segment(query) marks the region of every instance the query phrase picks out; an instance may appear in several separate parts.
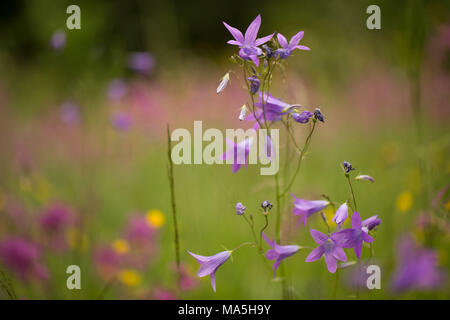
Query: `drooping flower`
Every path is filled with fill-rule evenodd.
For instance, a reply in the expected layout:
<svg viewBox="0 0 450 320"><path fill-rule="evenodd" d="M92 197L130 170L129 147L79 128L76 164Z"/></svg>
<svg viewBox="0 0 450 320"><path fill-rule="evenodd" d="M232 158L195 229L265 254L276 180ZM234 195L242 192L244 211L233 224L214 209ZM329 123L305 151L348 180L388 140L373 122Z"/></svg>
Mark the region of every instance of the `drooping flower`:
<svg viewBox="0 0 450 320"><path fill-rule="evenodd" d="M44 280L48 278L48 273L46 268L40 261L40 257L41 255L39 247L34 243L28 240L20 238L9 238L4 240L0 244L0 261L13 272L17 274L22 280L27 281L33 278Z"/></svg>
<svg viewBox="0 0 450 320"><path fill-rule="evenodd" d="M306 262L312 262L320 259L322 255L324 255L326 264L328 269L330 273L335 273L337 268L337 260L345 262L347 259L346 255L343 249L339 246L330 238L326 235L319 231L310 228L310 233L315 242L320 245L312 251L306 258Z"/></svg>
<svg viewBox="0 0 450 320"><path fill-rule="evenodd" d="M392 287L395 292L402 292L412 290L430 290L439 286L444 282L445 277L443 272L438 268L437 259L437 255L435 251L418 246L414 243L413 239L408 236L402 239L401 239L397 247L398 257L398 264L392 280Z"/></svg>
<svg viewBox="0 0 450 320"><path fill-rule="evenodd" d="M277 270L282 260L291 256L298 252L300 249L300 247L296 245L278 245L275 241L271 241L265 234L264 231L262 234L264 238L267 243L272 249L269 249L266 253L266 258L269 260L275 260L275 262L273 266L274 272L274 279L276 275L276 270Z"/></svg>
<svg viewBox="0 0 450 320"><path fill-rule="evenodd" d="M359 175L354 178L357 180L366 180L372 182L372 183L375 182L374 178L368 175Z"/></svg>
<svg viewBox="0 0 450 320"><path fill-rule="evenodd" d="M268 121L275 122L281 120L282 116L286 114L287 116L286 110L288 110L293 106L274 97L270 94L263 93L265 94L263 96L261 92L259 92L260 99L254 105L259 109L255 112L257 117L252 113L249 114L246 120L252 121L256 121L254 128L255 130L259 128L258 120L260 123L264 123L264 121Z"/></svg>
<svg viewBox="0 0 450 320"><path fill-rule="evenodd" d="M300 31L290 39L289 44L287 40L282 34L278 33L277 36L278 41L281 46L281 48L275 51L275 55L281 59L284 59L291 55L292 51L296 49L305 50L310 50L310 48L302 45L298 45L304 34L304 31Z"/></svg>
<svg viewBox="0 0 450 320"><path fill-rule="evenodd" d="M306 227L306 224L308 217L317 212L321 211L329 205L329 202L324 200L306 200L298 198L291 194L294 199L294 205L293 214L300 217L297 226L303 223Z"/></svg>
<svg viewBox="0 0 450 320"><path fill-rule="evenodd" d="M232 170L235 174L242 166L244 164L246 169L248 165L248 158L253 139L249 137L238 143L236 143L227 138L226 140L227 144L230 148L222 155L222 159L225 160L233 159Z"/></svg>
<svg viewBox="0 0 450 320"><path fill-rule="evenodd" d="M266 58L270 59L274 54L273 49L268 46L269 45L264 44L262 47L262 49L264 52L266 56Z"/></svg>
<svg viewBox="0 0 450 320"><path fill-rule="evenodd" d="M351 171L354 170L354 169L351 163L350 163L346 161L343 162L343 167L346 174L347 174Z"/></svg>
<svg viewBox="0 0 450 320"><path fill-rule="evenodd" d="M241 31L231 26L224 22L223 23L232 35L234 38L234 40L230 40L226 43L233 45L236 45L240 47L239 55L242 59L247 60L252 60L257 67L259 65L259 61L258 56L262 54L262 50L257 46L259 46L267 42L272 38L274 34L269 35L262 38L257 39L257 35L261 24L261 17L259 14L250 25L245 32L245 38Z"/></svg>
<svg viewBox="0 0 450 320"><path fill-rule="evenodd" d="M336 232L331 235L331 239L335 242L340 246L344 248L353 248L356 256L360 260L362 250L363 242L369 243L375 241L368 233L368 228L362 224L360 215L356 210L352 216L351 223L353 228L349 229L346 229Z"/></svg>
<svg viewBox="0 0 450 320"><path fill-rule="evenodd" d="M218 94L225 90L225 89L227 86L230 79L230 76L228 71L222 78L220 83L216 90L217 95Z"/></svg>
<svg viewBox="0 0 450 320"><path fill-rule="evenodd" d="M247 79L250 83L250 90L251 94L254 94L258 92L260 85L260 80L255 76L252 76L247 78Z"/></svg>
<svg viewBox="0 0 450 320"><path fill-rule="evenodd" d="M246 207L240 202L238 202L235 207L236 211L236 214L239 215L243 215L246 209Z"/></svg>
<svg viewBox="0 0 450 320"><path fill-rule="evenodd" d="M202 277L210 275L211 283L213 291L216 292L216 280L215 275L218 268L222 265L229 259L231 255L231 251L224 251L220 252L215 255L211 256L203 256L195 254L187 250L189 254L195 258L200 265L197 275L198 277Z"/></svg>
<svg viewBox="0 0 450 320"><path fill-rule="evenodd" d="M309 122L309 119L313 117L313 113L312 113L308 111L303 111L300 113L296 112L292 112L291 115L294 120L300 123L304 124Z"/></svg>
<svg viewBox="0 0 450 320"><path fill-rule="evenodd" d="M136 72L146 75L150 73L153 69L155 65L155 61L154 56L147 52L134 52L132 53L131 53L128 60L128 64L129 68Z"/></svg>
<svg viewBox="0 0 450 320"><path fill-rule="evenodd" d="M314 112L314 118L322 122L324 122L324 117L319 108L316 108Z"/></svg>
<svg viewBox="0 0 450 320"><path fill-rule="evenodd" d="M265 213L266 212L267 212L271 210L273 206L268 200L266 200L262 202L261 205L261 206Z"/></svg>
<svg viewBox="0 0 450 320"><path fill-rule="evenodd" d="M362 224L363 227L367 227L367 228L369 231L375 228L379 225L381 224L381 219L378 218L378 215L375 215L363 221Z"/></svg>
<svg viewBox="0 0 450 320"><path fill-rule="evenodd" d="M238 117L239 120L242 121L245 119L246 115L248 110L246 105L245 104L241 107L240 112L240 113Z"/></svg>
<svg viewBox="0 0 450 320"><path fill-rule="evenodd" d="M340 206L336 212L334 217L333 220L337 225L342 225L348 216L348 210L347 201Z"/></svg>

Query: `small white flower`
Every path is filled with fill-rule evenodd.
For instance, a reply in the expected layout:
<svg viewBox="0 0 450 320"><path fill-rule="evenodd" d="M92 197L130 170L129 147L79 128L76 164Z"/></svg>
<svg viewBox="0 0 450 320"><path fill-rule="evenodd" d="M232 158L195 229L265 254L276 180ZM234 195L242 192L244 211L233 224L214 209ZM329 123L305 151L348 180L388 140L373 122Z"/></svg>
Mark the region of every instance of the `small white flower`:
<svg viewBox="0 0 450 320"><path fill-rule="evenodd" d="M354 178L357 180L366 180L372 182L372 183L375 182L374 178L368 175L358 175L358 176Z"/></svg>
<svg viewBox="0 0 450 320"><path fill-rule="evenodd" d="M248 110L245 104L241 107L241 110L238 118L241 122L242 121L245 119L246 114Z"/></svg>
<svg viewBox="0 0 450 320"><path fill-rule="evenodd" d="M217 94L221 93L226 87L230 79L229 72L223 76L221 81L219 85L216 90Z"/></svg>

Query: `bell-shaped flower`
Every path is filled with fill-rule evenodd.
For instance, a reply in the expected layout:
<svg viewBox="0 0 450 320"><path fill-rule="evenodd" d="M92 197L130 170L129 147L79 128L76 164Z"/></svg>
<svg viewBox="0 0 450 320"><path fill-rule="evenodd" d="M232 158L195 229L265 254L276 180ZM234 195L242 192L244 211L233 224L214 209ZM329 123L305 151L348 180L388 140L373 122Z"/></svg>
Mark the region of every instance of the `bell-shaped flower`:
<svg viewBox="0 0 450 320"><path fill-rule="evenodd" d="M294 205L293 214L300 217L297 226L303 223L306 227L307 218L313 214L322 210L328 206L330 202L323 200L306 200L298 198L291 194L294 199Z"/></svg>
<svg viewBox="0 0 450 320"><path fill-rule="evenodd" d="M274 241L272 241L266 236L264 232L262 234L264 238L267 243L273 249L269 249L266 253L266 258L269 260L275 260L275 262L273 266L274 272L274 279L276 275L276 271L280 264L282 260L291 256L298 252L300 249L300 247L296 245L283 245L283 246L278 244Z"/></svg>
<svg viewBox="0 0 450 320"><path fill-rule="evenodd" d="M335 273L337 269L337 260L345 262L347 259L346 255L343 249L339 246L331 239L326 235L319 231L310 228L310 234L314 240L319 246L313 250L311 252L306 258L306 262L312 262L320 259L323 254L327 267L330 273Z"/></svg>

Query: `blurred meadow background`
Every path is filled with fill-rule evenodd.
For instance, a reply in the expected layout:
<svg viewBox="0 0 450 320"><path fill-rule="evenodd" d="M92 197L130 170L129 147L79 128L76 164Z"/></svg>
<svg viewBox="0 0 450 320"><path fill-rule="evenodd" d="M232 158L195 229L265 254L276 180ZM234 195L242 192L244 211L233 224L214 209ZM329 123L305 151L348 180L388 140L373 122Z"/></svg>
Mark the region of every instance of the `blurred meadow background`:
<svg viewBox="0 0 450 320"><path fill-rule="evenodd" d="M193 120L203 120L203 128L250 128L253 124L237 120L240 106L248 101L241 71L228 60L237 49L225 43L232 38L221 21L243 30L260 12L262 19L260 36L276 31L290 36L302 29L306 31L302 43L312 50L295 53L287 62L284 72L275 71L272 94L288 102L321 108L326 121L319 126L292 191L297 197L319 200L324 193L339 203L349 198L348 186L340 166L343 161L352 162L357 174L370 174L376 182L354 181L359 211L363 218L378 214L382 221L374 241L375 263L381 267L381 290L361 291L361 298L384 299L449 299L450 199L450 129L450 1L420 1L194 1L75 1L81 7L81 30L66 29L66 9L73 1L8 1L0 4L0 298L37 299L281 299L281 283L273 280L254 247L241 248L217 273L217 293L212 292L209 277L196 278L198 264L185 250L208 256L252 239L247 224L235 212L234 205L241 201L262 225L260 203L264 200L275 202L273 177L259 175L259 164L233 174L229 165L174 165L175 191L179 225L182 273L181 290L177 289L169 183L167 176L167 123L172 129L185 128L193 132ZM283 261L289 280L292 299L331 299L335 279L322 262L306 263L307 249ZM438 284L410 274L411 282L399 289L395 284L404 267L400 244L407 239L436 257L436 269L422 271L440 274ZM295 228L297 220L292 214L292 199L287 196L282 214L282 243L314 246L308 228L325 231L319 215L311 216L306 227ZM342 270L337 298L354 299L355 266ZM366 8L373 3L381 7L381 30L366 29ZM81 267L81 290L66 289L66 267L75 264ZM215 91L223 74L233 69L227 89L219 95ZM275 218L271 212L267 233L273 238ZM298 126L295 134L302 140L308 131ZM285 182L293 169L279 178ZM356 260L352 250L348 250L349 260ZM286 138L283 133L280 138L282 151ZM330 220L334 212L325 211Z"/></svg>

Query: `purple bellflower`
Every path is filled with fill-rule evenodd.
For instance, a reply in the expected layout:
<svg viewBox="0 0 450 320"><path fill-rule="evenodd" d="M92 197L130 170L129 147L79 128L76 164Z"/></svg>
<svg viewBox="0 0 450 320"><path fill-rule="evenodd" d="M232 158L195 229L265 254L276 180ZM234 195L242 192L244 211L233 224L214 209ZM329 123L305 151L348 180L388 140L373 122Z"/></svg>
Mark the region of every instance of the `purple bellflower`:
<svg viewBox="0 0 450 320"><path fill-rule="evenodd" d="M234 40L230 40L226 43L233 45L236 45L240 47L239 55L242 59L247 60L252 60L257 67L259 65L259 61L258 56L262 54L262 50L257 46L259 46L267 42L272 38L274 34L269 35L262 38L257 39L257 35L261 24L261 17L259 14L252 22L247 29L244 36L241 31L231 26L224 22L223 23L232 35L234 38Z"/></svg>
<svg viewBox="0 0 450 320"><path fill-rule="evenodd" d="M260 122L264 122L264 120L268 121L275 122L280 120L287 110L293 106L280 100L274 97L270 94L264 93L264 97L260 91L259 93L260 98L258 102L255 102L255 105L259 110L256 111L256 119L254 113L250 113L246 119L250 121L254 121L258 120ZM255 131L260 126L257 121L254 126ZM264 103L264 114L263 112L263 102ZM265 112L265 118L264 116Z"/></svg>
<svg viewBox="0 0 450 320"><path fill-rule="evenodd" d="M246 207L240 202L238 202L235 207L236 211L236 214L239 215L243 215L245 213Z"/></svg>
<svg viewBox="0 0 450 320"><path fill-rule="evenodd" d="M369 243L375 241L368 233L368 228L362 224L360 215L356 210L352 216L351 223L353 228L349 229L346 229L336 232L331 235L331 239L335 242L340 246L344 248L353 248L356 256L360 260L362 250L363 242Z"/></svg>
<svg viewBox="0 0 450 320"><path fill-rule="evenodd" d="M293 50L297 49L304 50L310 50L310 48L302 45L298 45L304 34L304 31L300 31L290 39L289 44L287 40L282 34L278 33L277 36L278 41L281 46L281 48L276 50L275 55L281 59L284 59L290 56Z"/></svg>
<svg viewBox="0 0 450 320"><path fill-rule="evenodd" d="M342 226L342 225L348 216L348 207L346 202L339 207L335 214L333 218L333 221L338 225Z"/></svg>
<svg viewBox="0 0 450 320"><path fill-rule="evenodd" d="M195 258L200 265L197 275L198 277L202 277L210 275L211 283L213 291L216 292L216 280L215 275L218 268L222 265L229 259L231 255L231 251L224 251L212 256L204 256L198 255L193 253L188 250L188 252L191 256Z"/></svg>
<svg viewBox="0 0 450 320"><path fill-rule="evenodd" d="M300 247L296 245L286 245L282 246L277 244L275 241L272 241L265 235L264 231L262 234L264 238L267 243L273 249L269 249L266 253L266 258L269 260L275 260L275 262L273 266L274 272L274 279L276 275L276 271L280 264L282 260L289 257L293 255L299 251Z"/></svg>
<svg viewBox="0 0 450 320"><path fill-rule="evenodd" d="M248 158L252 142L252 138L248 138L238 143L236 143L227 138L226 140L227 144L231 148L225 152L222 156L223 160L233 159L232 170L234 174L241 168L244 163L246 169L248 165Z"/></svg>
<svg viewBox="0 0 450 320"><path fill-rule="evenodd" d="M291 113L293 119L298 122L304 124L309 122L310 118L312 118L314 114L308 111L304 111L300 113L296 112Z"/></svg>
<svg viewBox="0 0 450 320"><path fill-rule="evenodd" d="M378 214L367 219L362 222L362 226L367 228L369 231L375 228L379 225L381 224L381 219L378 218Z"/></svg>
<svg viewBox="0 0 450 320"><path fill-rule="evenodd" d="M320 259L322 255L324 255L326 264L328 269L330 273L335 273L337 269L337 260L345 262L347 259L346 255L343 249L339 246L331 239L326 235L319 231L310 228L310 234L314 240L319 246L313 250L311 252L306 258L306 262L312 262Z"/></svg>
<svg viewBox="0 0 450 320"><path fill-rule="evenodd" d="M354 178L357 180L366 180L372 182L372 183L375 182L375 179L372 177L368 175L358 175L358 176Z"/></svg>
<svg viewBox="0 0 450 320"><path fill-rule="evenodd" d="M306 227L307 218L313 214L322 210L328 206L330 202L323 200L315 200L311 201L298 198L291 194L294 199L294 205L293 214L300 217L297 226L303 223Z"/></svg>
<svg viewBox="0 0 450 320"><path fill-rule="evenodd" d="M260 81L256 76L252 76L246 79L250 82L250 90L251 94L254 94L258 92L260 85Z"/></svg>

